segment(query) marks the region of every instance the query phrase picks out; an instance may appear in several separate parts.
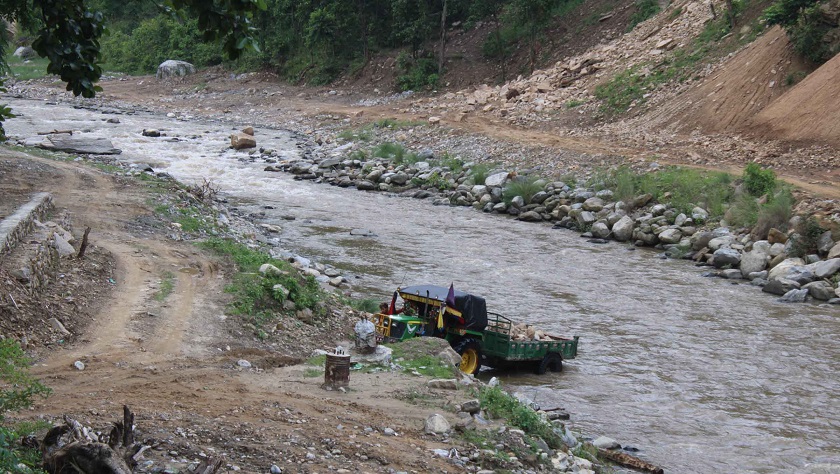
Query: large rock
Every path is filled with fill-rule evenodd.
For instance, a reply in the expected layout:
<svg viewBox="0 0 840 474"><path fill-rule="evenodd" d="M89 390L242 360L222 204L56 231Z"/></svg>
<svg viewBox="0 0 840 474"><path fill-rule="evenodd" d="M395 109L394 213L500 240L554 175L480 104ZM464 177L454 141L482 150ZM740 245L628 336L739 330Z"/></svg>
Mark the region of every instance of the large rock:
<svg viewBox="0 0 840 474"><path fill-rule="evenodd" d="M779 295L783 295L792 290L799 289L801 285L794 281L782 278L778 279L772 280L762 287L762 291L767 293Z"/></svg>
<svg viewBox="0 0 840 474"><path fill-rule="evenodd" d="M707 245L711 250L717 250L723 248L728 247L734 243L736 239L734 236L728 234L726 235L712 238Z"/></svg>
<svg viewBox="0 0 840 474"><path fill-rule="evenodd" d="M780 302L791 303L802 303L806 301L808 294L808 290L804 289L793 289L784 294L779 300Z"/></svg>
<svg viewBox="0 0 840 474"><path fill-rule="evenodd" d="M75 137L71 135L63 134L56 134L43 137L38 137L26 140L26 146L36 146L40 148L71 153L87 154L110 155L120 154L121 150L114 147L111 141L106 138L84 137Z"/></svg>
<svg viewBox="0 0 840 474"><path fill-rule="evenodd" d="M499 172L501 173L496 173L486 177L484 185L490 187L502 187L507 182L509 173L505 172Z"/></svg>
<svg viewBox="0 0 840 474"><path fill-rule="evenodd" d="M528 211L521 214L517 217L520 220L528 222L539 222L543 220L542 216L538 212L532 211Z"/></svg>
<svg viewBox="0 0 840 474"><path fill-rule="evenodd" d="M807 290L809 295L818 300L825 301L835 297L835 289L830 283L823 281L816 281L807 284L802 287L802 289Z"/></svg>
<svg viewBox="0 0 840 474"><path fill-rule="evenodd" d="M250 148L255 148L257 144L254 136L246 134L247 133L238 132L230 135L231 144L231 148L238 150Z"/></svg>
<svg viewBox="0 0 840 474"><path fill-rule="evenodd" d="M26 60L33 59L37 56L37 52L32 48L28 46L21 46L14 51L13 56Z"/></svg>
<svg viewBox="0 0 840 474"><path fill-rule="evenodd" d="M634 224L633 219L625 215L618 220L612 227L612 233L615 240L623 242L629 240L632 236Z"/></svg>
<svg viewBox="0 0 840 474"><path fill-rule="evenodd" d="M450 424L447 419L443 416L439 414L433 414L426 419L424 425L424 431L427 433L442 434L448 432L451 428Z"/></svg>
<svg viewBox="0 0 840 474"><path fill-rule="evenodd" d="M605 239L609 237L610 233L609 227L604 223L599 221L594 224L593 225L590 231L594 237Z"/></svg>
<svg viewBox="0 0 840 474"><path fill-rule="evenodd" d="M771 244L779 243L783 244L787 242L788 236L779 230L775 228L771 228L768 234L768 242Z"/></svg>
<svg viewBox="0 0 840 474"><path fill-rule="evenodd" d="M156 79L161 80L176 77L182 77L190 74L194 74L196 71L194 66L188 62L176 60L167 60L159 65L156 75Z"/></svg>
<svg viewBox="0 0 840 474"><path fill-rule="evenodd" d="M692 218L695 222L705 222L708 218L708 212L700 207L694 207L691 212Z"/></svg>
<svg viewBox="0 0 840 474"><path fill-rule="evenodd" d="M601 436L597 438L591 443L596 447L602 449L612 450L621 448L621 446L618 442L611 438L605 436Z"/></svg>
<svg viewBox="0 0 840 474"><path fill-rule="evenodd" d="M59 255L63 257L75 255L75 249L63 236L58 234L54 234L54 247L57 251Z"/></svg>
<svg viewBox="0 0 840 474"><path fill-rule="evenodd" d="M810 270L815 276L817 278L821 279L830 278L840 270L840 258L833 258L831 259L817 262L806 266L806 269Z"/></svg>
<svg viewBox="0 0 840 474"><path fill-rule="evenodd" d="M575 217L579 227L583 228L587 227L592 224L596 221L596 216L592 212L588 211L580 211L576 213Z"/></svg>
<svg viewBox="0 0 840 474"><path fill-rule="evenodd" d="M840 257L840 242L839 242L833 246L829 251L826 258L830 259Z"/></svg>
<svg viewBox="0 0 840 474"><path fill-rule="evenodd" d="M658 236L660 240L663 244L674 244L679 243L682 238L682 232L678 229L666 229L665 231L661 232Z"/></svg>
<svg viewBox="0 0 840 474"><path fill-rule="evenodd" d="M707 248L709 243L713 237L713 234L710 232L698 232L691 236L690 240L692 245L692 250L698 251L704 248Z"/></svg>
<svg viewBox="0 0 840 474"><path fill-rule="evenodd" d="M767 254L754 248L752 251L742 255L740 265L741 272L744 277L749 277L750 273L760 272L766 269L769 258Z"/></svg>
<svg viewBox="0 0 840 474"><path fill-rule="evenodd" d="M819 238L817 244L817 249L820 255L825 255L831 250L834 245L834 240L832 239L832 235L831 231L825 231Z"/></svg>
<svg viewBox="0 0 840 474"><path fill-rule="evenodd" d="M604 203L602 199L597 197L592 197L583 202L583 206L582 206L584 210L593 212L597 212L603 209Z"/></svg>
<svg viewBox="0 0 840 474"><path fill-rule="evenodd" d="M797 267L804 267L804 261L799 258L787 258L773 267L768 274L768 279L773 280L786 277L790 273Z"/></svg>
<svg viewBox="0 0 840 474"><path fill-rule="evenodd" d="M713 263L716 268L721 268L725 266L734 267L739 266L741 259L741 254L737 250L726 248L720 248L714 252L713 257L714 255Z"/></svg>

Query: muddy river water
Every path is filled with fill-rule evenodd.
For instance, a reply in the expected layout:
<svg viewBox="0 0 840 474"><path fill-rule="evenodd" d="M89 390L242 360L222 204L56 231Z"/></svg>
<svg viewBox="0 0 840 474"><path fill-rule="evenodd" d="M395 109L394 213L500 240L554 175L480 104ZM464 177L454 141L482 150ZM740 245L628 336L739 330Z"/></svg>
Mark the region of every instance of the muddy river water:
<svg viewBox="0 0 840 474"><path fill-rule="evenodd" d="M263 172L264 164L239 160L247 154L226 149L232 126L218 122L182 121L155 115L115 115L34 101L10 100L17 117L6 122L11 137L27 137L54 129L90 130L85 136L108 136L123 153L120 160L148 163L188 183L209 178L241 208L266 212L266 222L281 225L280 245L292 251L344 270L358 293L386 300L399 284L435 283L486 296L488 308L555 333L581 336L579 358L567 362L561 375L495 374L545 407L563 407L572 413L573 427L585 433L606 435L641 450L639 455L671 472L840 472L840 309L822 304L784 304L746 284L701 277L702 271L686 262L657 259L655 251L631 250L622 244L593 245L572 232L485 214L470 209L432 206L429 202L295 181L288 174ZM291 136L284 131L257 129L258 145L274 148L289 158L300 152ZM143 128L157 128L178 139L141 137ZM354 227L374 230L377 238L350 236ZM120 124L104 122L115 116Z"/></svg>

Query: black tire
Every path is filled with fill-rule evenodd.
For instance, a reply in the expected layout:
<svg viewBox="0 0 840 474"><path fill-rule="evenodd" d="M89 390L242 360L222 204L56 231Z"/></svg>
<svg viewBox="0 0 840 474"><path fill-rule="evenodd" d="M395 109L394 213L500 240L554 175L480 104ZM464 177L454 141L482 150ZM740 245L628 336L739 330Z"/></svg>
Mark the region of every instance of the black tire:
<svg viewBox="0 0 840 474"><path fill-rule="evenodd" d="M474 369L470 371L462 369L462 372L466 373L477 374L480 370L482 357L480 341L470 338L464 338L457 342L453 347L453 348L458 354L462 356L462 363L464 360L464 353L472 354L475 359Z"/></svg>
<svg viewBox="0 0 840 474"><path fill-rule="evenodd" d="M552 372L562 372L562 356L557 353L547 353L537 366L536 373L539 375L544 375L549 369Z"/></svg>

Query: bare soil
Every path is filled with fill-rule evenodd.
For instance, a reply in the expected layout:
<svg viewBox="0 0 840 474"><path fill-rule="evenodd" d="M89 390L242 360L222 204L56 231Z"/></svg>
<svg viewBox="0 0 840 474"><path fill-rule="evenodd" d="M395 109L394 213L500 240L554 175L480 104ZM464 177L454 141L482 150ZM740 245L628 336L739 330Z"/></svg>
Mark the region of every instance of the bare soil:
<svg viewBox="0 0 840 474"><path fill-rule="evenodd" d="M183 469L208 456L224 456L230 469L265 473L273 463L287 472L320 472L331 469L372 472L406 471L429 472L454 472L458 470L429 450L452 447L452 442L425 436L422 431L424 419L447 403L459 402L468 395L458 392L435 393L425 387L425 379L398 373L352 373L348 392L322 390L323 375L312 377L300 357L269 350L252 340L225 312L226 267L191 244L171 240L151 224L150 193L137 181L112 176L91 168L3 149L0 153L0 168L19 171L0 175L2 189L19 189L6 195L22 200L28 192L47 190L54 194L58 214L67 213L76 235L87 226L93 228L85 260L63 259L60 279L39 297L25 297L26 290L9 275L12 256L0 258L3 336L20 338L37 360L32 372L55 392L15 419L39 418L57 422L66 414L103 432L120 416L122 404L129 405L136 414L139 437L154 448L147 452L143 470ZM310 349L328 349L327 339L335 343L337 335L305 337L311 331L291 336ZM173 292L163 299L155 297L167 272L175 274ZM45 323L50 316L60 319L73 335L60 336ZM243 369L236 362L247 359L253 367ZM393 428L397 436L384 435L384 428ZM73 366L76 361L84 362L84 371ZM18 295L13 305L6 294Z"/></svg>

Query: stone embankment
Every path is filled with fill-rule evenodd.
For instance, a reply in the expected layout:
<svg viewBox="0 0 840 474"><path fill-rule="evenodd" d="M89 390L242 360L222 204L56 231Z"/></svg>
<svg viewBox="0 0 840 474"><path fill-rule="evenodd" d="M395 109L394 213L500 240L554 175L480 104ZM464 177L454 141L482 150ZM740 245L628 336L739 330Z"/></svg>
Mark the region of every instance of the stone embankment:
<svg viewBox="0 0 840 474"><path fill-rule="evenodd" d="M392 192L420 199L431 199L435 205L471 206L484 212L509 216L528 222L546 223L583 232L583 236L604 243L609 239L664 250L663 256L688 259L714 268L708 275L732 279L744 279L787 302L802 302L809 298L840 305L838 282L840 271L840 214L828 215L824 223L829 229L818 235L815 253L807 253L806 237L793 230L785 233L773 228L767 239L754 238L747 229L736 230L709 220L709 211L695 206L689 215L655 200L649 193L622 200L616 199L612 191L573 186L561 181L533 180L505 170L494 170L478 180L483 184L473 184L476 170L469 164L454 170L446 166L430 150L420 151L414 163L395 164L393 159L354 159L350 153L353 144L338 146L328 154L312 154L302 159L279 161L271 150L251 154L251 160L264 160L268 172L287 172L303 179L366 191ZM516 195L517 183L531 183L531 192ZM789 229L801 228L802 217L793 217Z"/></svg>

